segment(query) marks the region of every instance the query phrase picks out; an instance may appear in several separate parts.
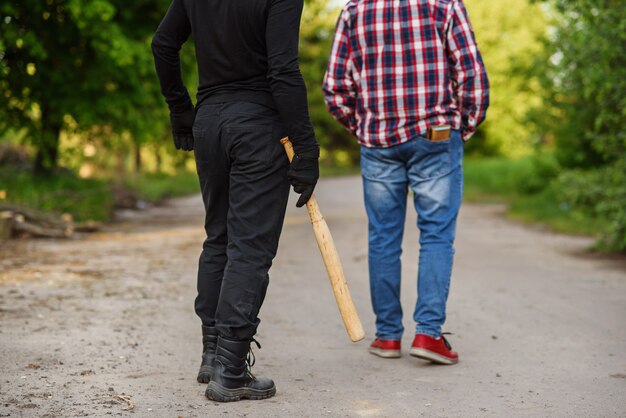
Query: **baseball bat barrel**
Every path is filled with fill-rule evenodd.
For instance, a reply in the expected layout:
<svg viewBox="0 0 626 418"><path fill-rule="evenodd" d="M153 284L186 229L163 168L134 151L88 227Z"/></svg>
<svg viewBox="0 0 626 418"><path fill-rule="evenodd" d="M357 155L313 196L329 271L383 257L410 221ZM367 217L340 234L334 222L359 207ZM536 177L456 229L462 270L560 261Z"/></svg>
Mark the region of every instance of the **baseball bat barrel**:
<svg viewBox="0 0 626 418"><path fill-rule="evenodd" d="M362 324L350 293L341 262L330 231L328 226L321 212L318 204L314 195L313 195L306 204L307 208L313 227L314 232L328 275L341 316L350 339L354 342L361 341L365 335ZM281 140L290 162L294 156L294 150L292 144L287 137Z"/></svg>

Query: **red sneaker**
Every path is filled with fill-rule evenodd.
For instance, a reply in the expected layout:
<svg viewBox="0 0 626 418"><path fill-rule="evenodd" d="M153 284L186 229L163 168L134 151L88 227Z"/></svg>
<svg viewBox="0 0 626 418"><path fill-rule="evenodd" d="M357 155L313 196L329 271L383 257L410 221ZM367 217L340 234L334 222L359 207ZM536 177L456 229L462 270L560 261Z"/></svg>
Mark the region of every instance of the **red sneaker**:
<svg viewBox="0 0 626 418"><path fill-rule="evenodd" d="M374 355L384 358L397 358L401 357L401 340L384 340L376 338L371 344L369 348L369 352Z"/></svg>
<svg viewBox="0 0 626 418"><path fill-rule="evenodd" d="M417 334L412 344L409 355L422 359L430 361L434 363L448 365L456 364L458 361L458 354L454 351L452 349L449 343L443 335L436 339L423 334Z"/></svg>

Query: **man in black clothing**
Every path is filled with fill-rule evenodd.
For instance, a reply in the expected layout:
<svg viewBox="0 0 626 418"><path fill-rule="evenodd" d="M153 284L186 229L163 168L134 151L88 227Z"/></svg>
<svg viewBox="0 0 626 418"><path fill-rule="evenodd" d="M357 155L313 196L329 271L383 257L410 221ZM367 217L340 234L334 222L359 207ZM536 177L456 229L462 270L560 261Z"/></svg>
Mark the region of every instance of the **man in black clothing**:
<svg viewBox="0 0 626 418"><path fill-rule="evenodd" d="M269 279L268 272L276 253L287 204L290 182L300 197L296 206L301 207L309 200L318 179L319 147L308 115L306 90L298 65L299 27L304 0L174 0L153 39L152 47L163 94L169 105L175 148L194 152L206 211L205 228L207 234L199 264L198 287L195 309L202 321L203 341L203 358L198 380L209 384L206 393L207 398L219 401L268 398L275 394L275 384L269 379L257 379L250 373L246 358L259 323L258 314L264 299ZM182 80L179 55L180 48L191 34L194 40L199 71L199 86L195 110ZM287 135L292 141L297 155L290 165L279 140Z"/></svg>

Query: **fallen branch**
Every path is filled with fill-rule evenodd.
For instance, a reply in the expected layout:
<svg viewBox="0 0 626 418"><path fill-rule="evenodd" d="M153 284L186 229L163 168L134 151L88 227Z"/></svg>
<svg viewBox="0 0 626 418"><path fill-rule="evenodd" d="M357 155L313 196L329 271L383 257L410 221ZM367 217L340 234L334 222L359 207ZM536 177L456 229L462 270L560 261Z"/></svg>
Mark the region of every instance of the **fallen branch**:
<svg viewBox="0 0 626 418"><path fill-rule="evenodd" d="M74 232L88 233L92 233L97 232L102 229L102 224L98 222L90 221L86 221L88 222L76 223L74 225Z"/></svg>
<svg viewBox="0 0 626 418"><path fill-rule="evenodd" d="M0 204L0 212L11 212L17 215L23 216L24 220L29 223L34 223L52 228L64 228L67 224L72 222L71 215L64 215L61 217L57 217L48 213L26 208L20 206L8 204Z"/></svg>
<svg viewBox="0 0 626 418"><path fill-rule="evenodd" d="M112 398L123 402L127 405L123 407L122 406L122 410L129 411L133 409L134 409L134 405L129 395L113 395Z"/></svg>
<svg viewBox="0 0 626 418"><path fill-rule="evenodd" d="M3 211L5 212L0 212L0 240L8 239L11 237L13 229L13 213L8 211Z"/></svg>
<svg viewBox="0 0 626 418"><path fill-rule="evenodd" d="M62 228L47 227L28 222L21 216L17 215L14 219L13 227L13 231L26 233L32 236L50 238L70 238L73 234L73 227L69 224Z"/></svg>
<svg viewBox="0 0 626 418"><path fill-rule="evenodd" d="M56 217L50 214L14 205L4 204L0 204L0 240L7 239L17 236L25 235L34 237L53 238L71 238L75 232L87 233L96 232L102 228L102 224L91 221L80 223L75 223L71 215L67 214Z"/></svg>
<svg viewBox="0 0 626 418"><path fill-rule="evenodd" d="M24 234L36 237L55 238L68 238L72 236L74 232L74 224L70 215L64 215L58 218L48 214L12 205L4 204L0 206L0 239L5 239Z"/></svg>

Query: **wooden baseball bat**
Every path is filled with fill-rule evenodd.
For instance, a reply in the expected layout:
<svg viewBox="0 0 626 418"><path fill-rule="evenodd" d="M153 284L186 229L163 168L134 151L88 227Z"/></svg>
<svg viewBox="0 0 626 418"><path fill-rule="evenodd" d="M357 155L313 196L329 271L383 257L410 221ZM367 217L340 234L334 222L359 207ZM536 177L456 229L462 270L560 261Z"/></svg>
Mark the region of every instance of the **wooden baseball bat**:
<svg viewBox="0 0 626 418"><path fill-rule="evenodd" d="M328 275L336 300L342 318L346 329L351 341L356 342L361 341L365 335L360 319L351 297L341 262L328 226L320 210L317 201L313 195L306 204L316 238ZM280 143L283 144L290 161L294 158L294 150L292 144L288 138L283 138Z"/></svg>

